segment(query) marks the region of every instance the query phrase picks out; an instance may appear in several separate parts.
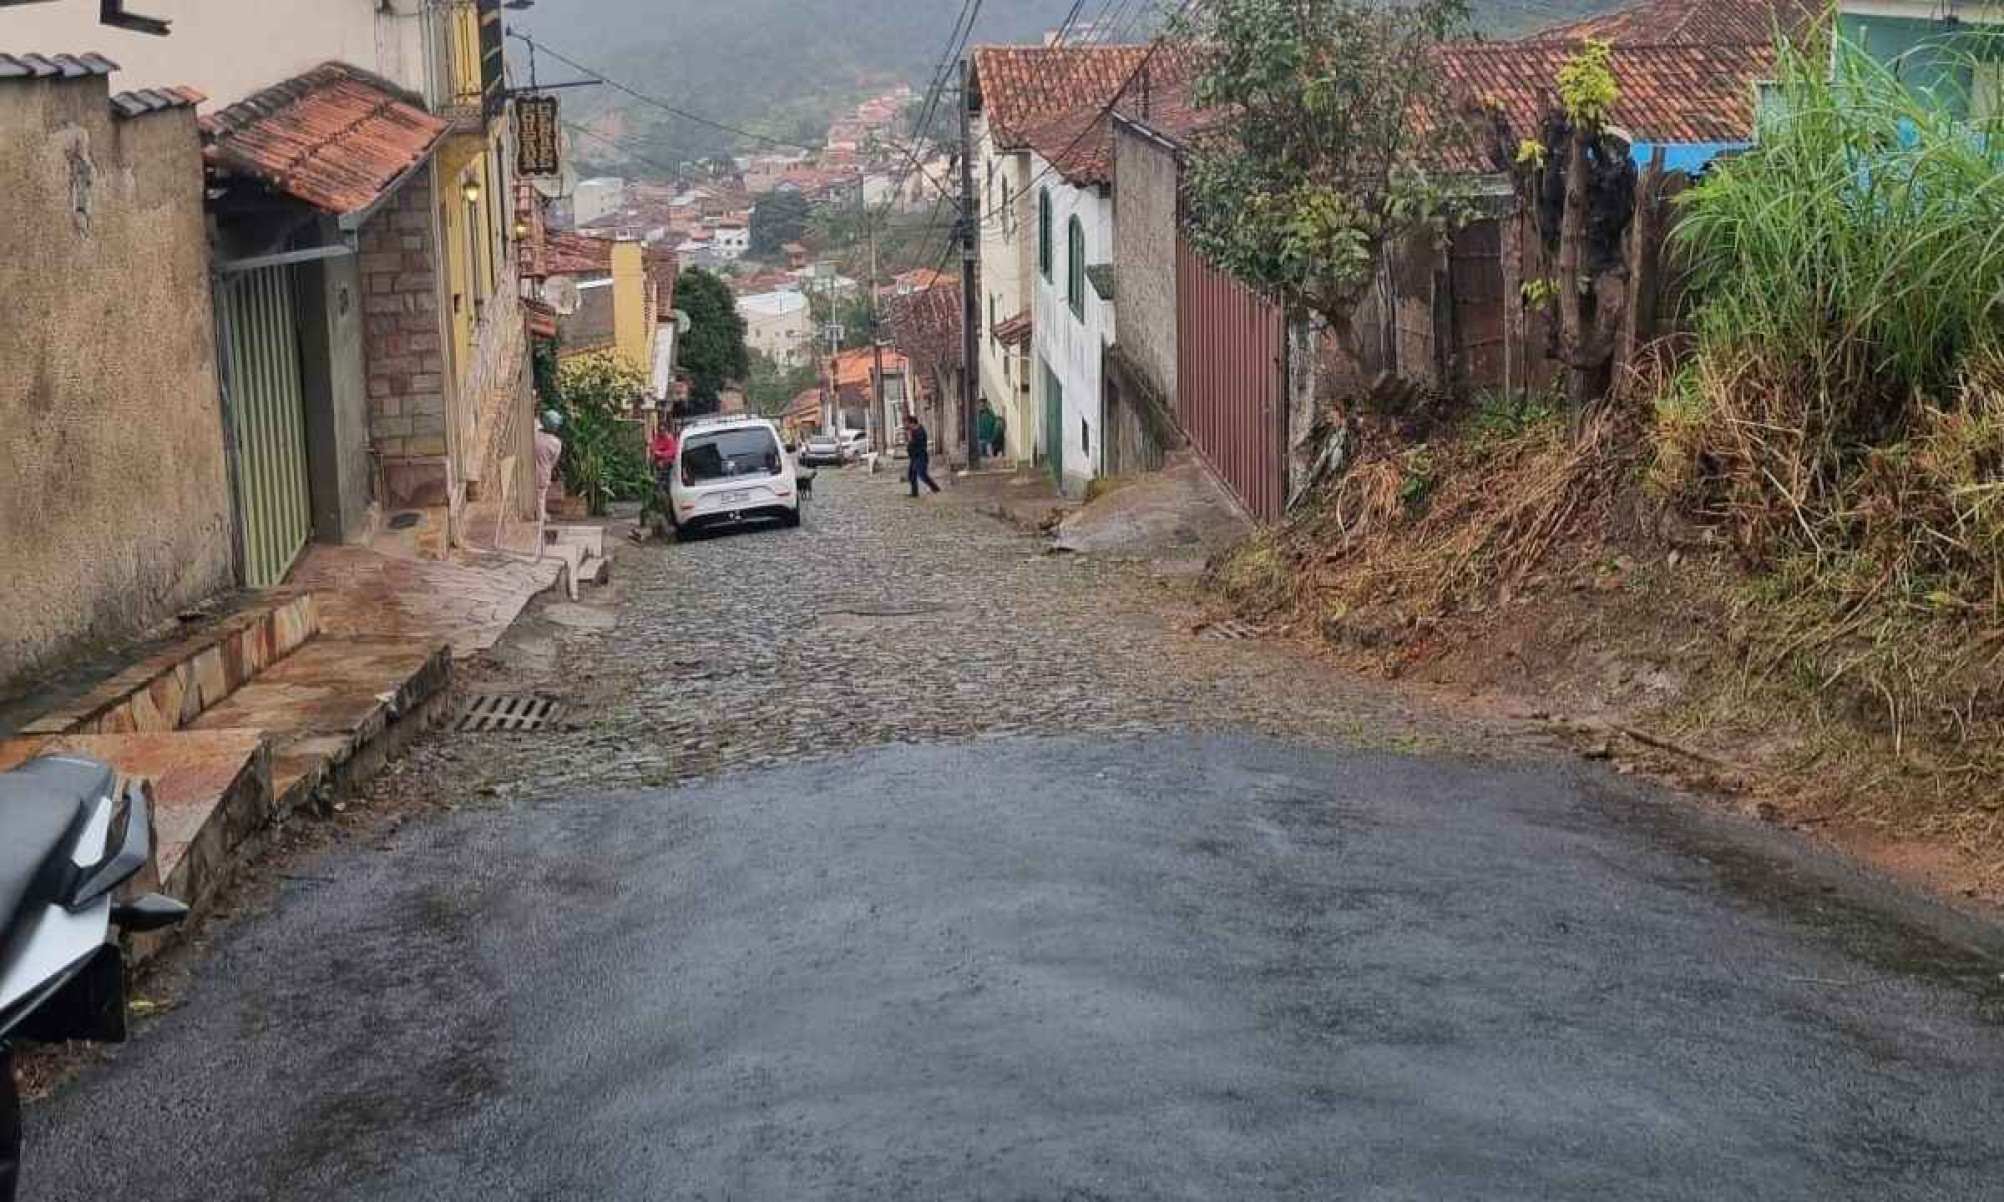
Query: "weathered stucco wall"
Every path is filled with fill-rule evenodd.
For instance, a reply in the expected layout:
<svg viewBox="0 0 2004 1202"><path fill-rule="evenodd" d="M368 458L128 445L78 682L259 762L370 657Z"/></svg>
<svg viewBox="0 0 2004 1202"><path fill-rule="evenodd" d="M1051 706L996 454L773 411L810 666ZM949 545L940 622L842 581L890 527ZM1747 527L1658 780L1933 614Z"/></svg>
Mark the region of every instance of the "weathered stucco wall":
<svg viewBox="0 0 2004 1202"><path fill-rule="evenodd" d="M1005 457L1021 463L1033 460L1039 422L1032 405L1029 361L1022 346L1006 346L993 336L993 326L1030 309L1034 248L1034 204L1029 194L1028 154L1001 149L989 134L985 120L975 118L976 187L981 190L981 221L978 244L979 262L979 395L988 399L1005 422Z"/></svg>
<svg viewBox="0 0 2004 1202"><path fill-rule="evenodd" d="M186 84L204 92L214 106L230 104L258 90L332 60L352 63L421 90L425 81L421 23L413 18L426 0L397 0L389 7L370 0L172 0L150 6L133 4L135 10L173 20L172 35L164 38L102 25L95 0L66 0L8 8L0 29L7 52L76 53L95 50L119 64L118 86L123 90Z"/></svg>
<svg viewBox="0 0 2004 1202"><path fill-rule="evenodd" d="M1096 188L1080 188L1064 181L1039 155L1031 154L1032 173L1052 199L1052 269L1048 279L1038 270L1033 283L1033 361L1040 365L1033 385L1034 409L1047 420L1057 415L1061 428L1042 431L1047 458L1055 447L1059 460L1059 482L1066 495L1082 495L1091 480L1102 474L1104 445L1102 376L1105 351L1116 335L1114 305L1101 299L1089 281L1081 280L1082 296L1078 313L1073 311L1066 292L1071 265L1068 231L1076 217L1083 233L1083 267L1105 263L1113 245L1113 200ZM1058 404L1053 405L1050 390L1054 384L1059 388Z"/></svg>
<svg viewBox="0 0 2004 1202"><path fill-rule="evenodd" d="M0 81L0 290L10 299L10 317L0 324L0 627L0 684L37 673L85 647L131 636L233 584L232 517L218 390L202 201L202 165L194 110L181 107L126 121L111 117L104 77L74 81Z"/></svg>
<svg viewBox="0 0 2004 1202"><path fill-rule="evenodd" d="M1114 254L1116 303L1119 315L1119 342L1126 359L1145 376L1148 386L1173 410L1176 385L1177 278L1176 271L1178 165L1172 151L1118 123L1115 138Z"/></svg>

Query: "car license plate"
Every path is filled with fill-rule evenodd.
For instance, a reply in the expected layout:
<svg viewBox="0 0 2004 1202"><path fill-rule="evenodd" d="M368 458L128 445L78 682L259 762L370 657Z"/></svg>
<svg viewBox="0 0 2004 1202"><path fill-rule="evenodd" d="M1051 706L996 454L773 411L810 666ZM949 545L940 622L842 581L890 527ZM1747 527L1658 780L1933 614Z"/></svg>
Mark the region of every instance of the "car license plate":
<svg viewBox="0 0 2004 1202"><path fill-rule="evenodd" d="M719 498L718 504L725 507L741 505L750 500L751 493L747 490L722 493Z"/></svg>

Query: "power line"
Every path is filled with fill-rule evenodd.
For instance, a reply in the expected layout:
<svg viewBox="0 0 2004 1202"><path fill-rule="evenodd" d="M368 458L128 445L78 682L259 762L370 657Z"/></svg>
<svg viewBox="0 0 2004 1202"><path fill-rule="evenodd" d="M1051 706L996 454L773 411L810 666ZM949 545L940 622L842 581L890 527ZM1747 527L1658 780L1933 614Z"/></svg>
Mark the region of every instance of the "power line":
<svg viewBox="0 0 2004 1202"><path fill-rule="evenodd" d="M789 142L709 118L640 91L618 80L599 72L527 35L510 31L509 36L516 37L529 46L532 55L539 51L640 102L701 125L776 147L814 153L816 148Z"/></svg>
<svg viewBox="0 0 2004 1202"><path fill-rule="evenodd" d="M1057 170L1057 165L1070 157L1073 152L1107 120L1135 83L1149 68L1167 40L1168 32L1166 28L1151 40L1141 59L1092 118L1084 123L1077 134L1056 156L1047 158L1044 168L1029 179L1017 195L1029 195L1037 185ZM1189 10L1197 0L1181 0L1170 21L1171 25ZM1006 211L980 220L984 231L1007 219Z"/></svg>

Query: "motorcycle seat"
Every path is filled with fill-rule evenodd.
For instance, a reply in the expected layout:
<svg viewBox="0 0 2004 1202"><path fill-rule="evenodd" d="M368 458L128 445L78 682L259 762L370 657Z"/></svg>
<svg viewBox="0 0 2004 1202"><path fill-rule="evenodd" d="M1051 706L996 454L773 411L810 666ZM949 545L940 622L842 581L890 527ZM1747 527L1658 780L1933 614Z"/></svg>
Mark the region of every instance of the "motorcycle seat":
<svg viewBox="0 0 2004 1202"><path fill-rule="evenodd" d="M70 851L75 831L93 803L110 792L116 780L110 768L94 761L66 756L52 756L34 760L0 775L0 932L10 932L27 906L51 900L29 896L43 877L43 869L54 856Z"/></svg>

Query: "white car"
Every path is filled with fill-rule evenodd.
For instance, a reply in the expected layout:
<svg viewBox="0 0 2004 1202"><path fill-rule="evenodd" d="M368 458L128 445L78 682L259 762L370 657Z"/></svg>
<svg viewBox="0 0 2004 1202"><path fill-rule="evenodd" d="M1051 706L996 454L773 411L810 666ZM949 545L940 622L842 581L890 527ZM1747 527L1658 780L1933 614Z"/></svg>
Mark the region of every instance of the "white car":
<svg viewBox="0 0 2004 1202"><path fill-rule="evenodd" d="M678 538L686 538L703 529L772 519L787 527L800 524L800 487L793 458L784 452L778 431L772 422L757 417L734 416L693 422L683 428L669 491L669 519Z"/></svg>
<svg viewBox="0 0 2004 1202"><path fill-rule="evenodd" d="M870 439L867 432L859 430L845 430L838 433L837 438L844 461L855 462L870 452Z"/></svg>
<svg viewBox="0 0 2004 1202"><path fill-rule="evenodd" d="M802 440L798 457L802 465L840 464L846 461L840 437L833 433L817 433Z"/></svg>

